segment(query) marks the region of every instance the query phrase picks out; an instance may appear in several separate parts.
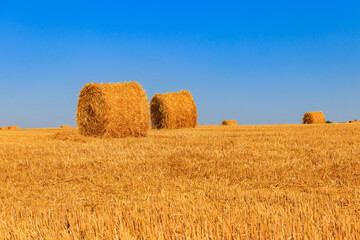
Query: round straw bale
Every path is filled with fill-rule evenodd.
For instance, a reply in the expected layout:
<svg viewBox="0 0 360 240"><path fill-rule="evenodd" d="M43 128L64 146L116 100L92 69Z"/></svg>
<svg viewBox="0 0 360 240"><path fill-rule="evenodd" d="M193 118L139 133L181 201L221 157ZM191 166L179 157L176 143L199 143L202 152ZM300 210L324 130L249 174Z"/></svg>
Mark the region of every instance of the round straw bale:
<svg viewBox="0 0 360 240"><path fill-rule="evenodd" d="M72 127L68 125L63 125L59 127L62 129L71 129Z"/></svg>
<svg viewBox="0 0 360 240"><path fill-rule="evenodd" d="M348 122L350 123L360 123L360 121L355 120L351 120L351 121Z"/></svg>
<svg viewBox="0 0 360 240"><path fill-rule="evenodd" d="M149 128L149 103L145 92L141 85L136 82L127 82L123 83L108 83L100 84L94 83L85 85L81 91L79 96L76 119L79 131L82 135L89 136L114 137L118 138L130 136L145 136Z"/></svg>
<svg viewBox="0 0 360 240"><path fill-rule="evenodd" d="M326 123L326 120L324 114L320 111L318 112L308 112L304 114L303 119L303 124L322 124Z"/></svg>
<svg viewBox="0 0 360 240"><path fill-rule="evenodd" d="M224 120L221 125L230 126L237 126L238 125L236 120Z"/></svg>
<svg viewBox="0 0 360 240"><path fill-rule="evenodd" d="M159 94L155 94L151 100L150 107L152 128L157 129L168 129L191 128L195 128L197 125L197 109L193 98L190 92L182 90L184 91Z"/></svg>
<svg viewBox="0 0 360 240"><path fill-rule="evenodd" d="M19 127L17 126L10 126L9 125L8 130L12 130L10 131L15 130L19 130Z"/></svg>

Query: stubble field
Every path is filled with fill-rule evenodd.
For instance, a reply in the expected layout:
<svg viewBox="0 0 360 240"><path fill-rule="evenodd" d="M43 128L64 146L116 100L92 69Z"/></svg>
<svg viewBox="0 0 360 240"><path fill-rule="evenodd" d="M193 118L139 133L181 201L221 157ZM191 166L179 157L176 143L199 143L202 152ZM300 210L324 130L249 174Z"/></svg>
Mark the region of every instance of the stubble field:
<svg viewBox="0 0 360 240"><path fill-rule="evenodd" d="M76 129L41 129L10 131L0 131L0 238L5 239L345 239L360 239L360 124L326 124L316 125L237 126L233 127L209 126L200 126L194 129L172 130L150 130L146 138L98 139L79 136Z"/></svg>

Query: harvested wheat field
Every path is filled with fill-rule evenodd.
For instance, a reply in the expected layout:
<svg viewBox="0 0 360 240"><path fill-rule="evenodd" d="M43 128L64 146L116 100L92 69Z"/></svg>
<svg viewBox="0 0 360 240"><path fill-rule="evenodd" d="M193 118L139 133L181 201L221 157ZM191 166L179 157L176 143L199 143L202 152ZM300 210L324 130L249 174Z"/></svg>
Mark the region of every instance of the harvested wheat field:
<svg viewBox="0 0 360 240"><path fill-rule="evenodd" d="M238 126L230 128L218 126L200 126L194 129L170 130L165 131L149 130L147 137L136 138L104 139L88 137L78 134L77 130L45 129L0 132L0 203L1 209L0 236L4 239L360 239L360 124L299 125Z"/></svg>

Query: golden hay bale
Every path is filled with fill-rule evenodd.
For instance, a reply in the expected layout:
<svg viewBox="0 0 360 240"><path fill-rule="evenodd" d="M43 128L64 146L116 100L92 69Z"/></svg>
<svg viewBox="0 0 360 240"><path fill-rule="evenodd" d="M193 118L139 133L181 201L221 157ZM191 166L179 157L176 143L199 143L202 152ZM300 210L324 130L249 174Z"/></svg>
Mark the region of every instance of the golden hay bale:
<svg viewBox="0 0 360 240"><path fill-rule="evenodd" d="M354 120L350 121L348 122L350 123L360 123L360 121Z"/></svg>
<svg viewBox="0 0 360 240"><path fill-rule="evenodd" d="M176 92L160 94L155 94L151 100L150 107L152 128L157 129L168 129L191 128L195 128L197 125L197 109L193 97L189 91L179 91L181 92Z"/></svg>
<svg viewBox="0 0 360 240"><path fill-rule="evenodd" d="M320 111L318 112L308 112L304 114L303 119L303 124L322 124L326 123L326 120L324 114Z"/></svg>
<svg viewBox="0 0 360 240"><path fill-rule="evenodd" d="M72 127L68 125L63 125L59 127L62 129L71 129Z"/></svg>
<svg viewBox="0 0 360 240"><path fill-rule="evenodd" d="M0 130L4 131L8 131L19 130L19 127L17 126L10 126L6 127L1 127Z"/></svg>
<svg viewBox="0 0 360 240"><path fill-rule="evenodd" d="M224 120L221 125L230 126L237 126L238 125L236 120Z"/></svg>
<svg viewBox="0 0 360 240"><path fill-rule="evenodd" d="M87 136L122 137L133 136L145 136L149 128L149 103L145 92L141 85L136 82L126 82L124 83L108 83L100 84L94 83L85 85L81 91L79 96L76 119L80 134Z"/></svg>

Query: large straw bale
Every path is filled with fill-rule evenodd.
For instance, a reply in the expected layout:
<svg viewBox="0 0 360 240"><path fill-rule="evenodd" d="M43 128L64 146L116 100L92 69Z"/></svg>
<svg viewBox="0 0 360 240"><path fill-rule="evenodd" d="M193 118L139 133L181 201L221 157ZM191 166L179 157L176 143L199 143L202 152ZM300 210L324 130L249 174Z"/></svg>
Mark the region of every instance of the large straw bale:
<svg viewBox="0 0 360 240"><path fill-rule="evenodd" d="M326 123L326 120L324 114L320 111L318 112L308 112L304 114L303 119L303 124L322 124Z"/></svg>
<svg viewBox="0 0 360 240"><path fill-rule="evenodd" d="M149 128L149 103L145 92L141 85L136 82L126 82L124 83L110 83L98 84L96 83L86 84L81 91L79 96L76 119L80 134L87 136L114 137L141 136L145 136Z"/></svg>
<svg viewBox="0 0 360 240"><path fill-rule="evenodd" d="M168 129L191 128L195 128L197 125L197 109L193 98L190 92L185 90L178 92L174 92L154 95L150 102L151 118L152 128L157 129Z"/></svg>
<svg viewBox="0 0 360 240"><path fill-rule="evenodd" d="M237 126L238 125L236 120L224 120L221 125L228 126Z"/></svg>

